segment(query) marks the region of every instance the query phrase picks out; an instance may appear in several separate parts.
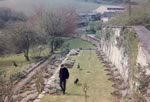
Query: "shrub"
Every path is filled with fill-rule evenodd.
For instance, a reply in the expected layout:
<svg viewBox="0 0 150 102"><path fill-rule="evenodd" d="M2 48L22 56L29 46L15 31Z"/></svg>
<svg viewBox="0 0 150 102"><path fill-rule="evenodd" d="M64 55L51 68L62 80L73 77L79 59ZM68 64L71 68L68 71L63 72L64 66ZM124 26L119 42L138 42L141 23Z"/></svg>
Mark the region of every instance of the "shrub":
<svg viewBox="0 0 150 102"><path fill-rule="evenodd" d="M92 33L96 33L96 31L101 30L102 30L103 24L103 22L101 21L92 21L94 22L90 22L88 26L88 31Z"/></svg>
<svg viewBox="0 0 150 102"><path fill-rule="evenodd" d="M35 76L34 75L35 79L36 88L39 94L40 93L41 93L44 88L44 81L43 70L40 70L40 72L39 70Z"/></svg>
<svg viewBox="0 0 150 102"><path fill-rule="evenodd" d="M132 25L130 26L135 25L143 25L145 26L150 24L150 9L148 4L142 4L144 5L140 5L133 8L132 11L131 16L128 15L128 12L124 12L117 15L116 16L115 18L109 21L109 24L113 25L117 25L121 26Z"/></svg>
<svg viewBox="0 0 150 102"><path fill-rule="evenodd" d="M20 72L16 73L10 76L10 79L14 81L17 80L22 79L26 77L26 74L23 72Z"/></svg>
<svg viewBox="0 0 150 102"><path fill-rule="evenodd" d="M68 54L70 50L70 44L68 43L64 45L63 45L62 49L61 54L64 55Z"/></svg>

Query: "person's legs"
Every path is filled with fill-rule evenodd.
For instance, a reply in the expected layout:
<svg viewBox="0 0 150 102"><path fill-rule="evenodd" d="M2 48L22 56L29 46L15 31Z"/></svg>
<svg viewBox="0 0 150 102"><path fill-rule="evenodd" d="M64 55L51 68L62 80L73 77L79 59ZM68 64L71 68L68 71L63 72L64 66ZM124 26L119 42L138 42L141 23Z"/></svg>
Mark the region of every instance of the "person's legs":
<svg viewBox="0 0 150 102"><path fill-rule="evenodd" d="M66 80L64 80L60 79L60 86L63 92L63 94L65 94L66 84Z"/></svg>
<svg viewBox="0 0 150 102"><path fill-rule="evenodd" d="M65 94L66 88L66 80L63 80L63 94Z"/></svg>
<svg viewBox="0 0 150 102"><path fill-rule="evenodd" d="M60 86L63 92L63 82L60 78Z"/></svg>

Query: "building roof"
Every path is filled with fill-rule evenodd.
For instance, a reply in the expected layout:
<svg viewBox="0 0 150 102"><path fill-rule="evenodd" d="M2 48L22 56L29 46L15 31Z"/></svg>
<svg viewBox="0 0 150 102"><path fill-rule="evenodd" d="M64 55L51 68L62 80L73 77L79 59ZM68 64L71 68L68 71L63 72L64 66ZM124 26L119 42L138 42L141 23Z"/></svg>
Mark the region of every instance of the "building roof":
<svg viewBox="0 0 150 102"><path fill-rule="evenodd" d="M99 15L101 13L91 12L89 13L80 13L79 16L90 16L95 15Z"/></svg>
<svg viewBox="0 0 150 102"><path fill-rule="evenodd" d="M103 13L108 12L120 12L125 11L125 8L123 6L119 6L109 5L105 5L101 6L95 10L93 11L95 12L103 14Z"/></svg>

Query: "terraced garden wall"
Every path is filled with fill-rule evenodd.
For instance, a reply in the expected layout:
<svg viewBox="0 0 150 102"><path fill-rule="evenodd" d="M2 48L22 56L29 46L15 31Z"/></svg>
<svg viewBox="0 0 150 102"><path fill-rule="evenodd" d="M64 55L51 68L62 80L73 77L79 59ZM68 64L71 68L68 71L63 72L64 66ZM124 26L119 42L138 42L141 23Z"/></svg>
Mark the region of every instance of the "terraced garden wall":
<svg viewBox="0 0 150 102"><path fill-rule="evenodd" d="M111 27L107 28L104 28L103 30L103 34L99 35L101 36L100 40L95 37L90 35L85 35L81 36L82 39L87 40L93 43L97 46L98 50L106 56L108 60L107 61L111 63L117 68L117 72L116 75L120 75L122 79L124 82L124 90L122 90L120 91L122 95L122 102L123 102L126 100L133 102L133 100L137 99L145 100L149 101L149 83L150 81L148 79L150 74L149 71L149 60L146 49L142 46L144 46L142 42L141 38L137 33L136 27ZM145 79L147 80L145 83Z"/></svg>

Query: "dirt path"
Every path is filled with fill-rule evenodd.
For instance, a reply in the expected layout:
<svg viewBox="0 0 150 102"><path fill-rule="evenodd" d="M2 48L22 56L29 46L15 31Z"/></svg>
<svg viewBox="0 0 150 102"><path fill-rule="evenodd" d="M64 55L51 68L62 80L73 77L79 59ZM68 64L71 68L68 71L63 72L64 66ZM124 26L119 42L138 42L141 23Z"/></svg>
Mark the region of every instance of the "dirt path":
<svg viewBox="0 0 150 102"><path fill-rule="evenodd" d="M62 64L67 60L70 55L70 53L68 53L66 57L57 68L55 72L52 77L51 76L45 86L45 89L47 86L51 86L50 85L56 78L59 72L61 64ZM45 91L45 90L40 94L39 95L37 98L38 99L36 99L32 102L40 102L42 100L40 99L44 97L46 92Z"/></svg>
<svg viewBox="0 0 150 102"><path fill-rule="evenodd" d="M87 101L88 102L114 102L117 100L110 94L115 90L112 86L113 83L107 79L109 78L106 74L109 72L104 71L105 67L104 68L104 64L101 63L96 55L96 51L81 51L79 55L77 57L73 57L73 59L76 59L76 63L73 68L69 70L70 74L70 77L67 83L67 93L66 95L56 96L47 95L43 98L42 98L41 102L85 102L85 99L83 90L83 86L86 82L88 86L89 87L88 89L87 96L88 94ZM77 86L76 84L75 86L74 81L77 78L79 78L79 82ZM77 69L78 62L79 64L80 62L81 70Z"/></svg>
<svg viewBox="0 0 150 102"><path fill-rule="evenodd" d="M13 89L14 93L16 93L21 89L22 89L24 85L26 85L30 80L31 82L32 78L36 73L38 71L45 66L48 65L49 61L54 57L52 56L49 58L43 63L36 68L28 74L26 78L22 79L19 83L18 82L14 89L14 91Z"/></svg>

